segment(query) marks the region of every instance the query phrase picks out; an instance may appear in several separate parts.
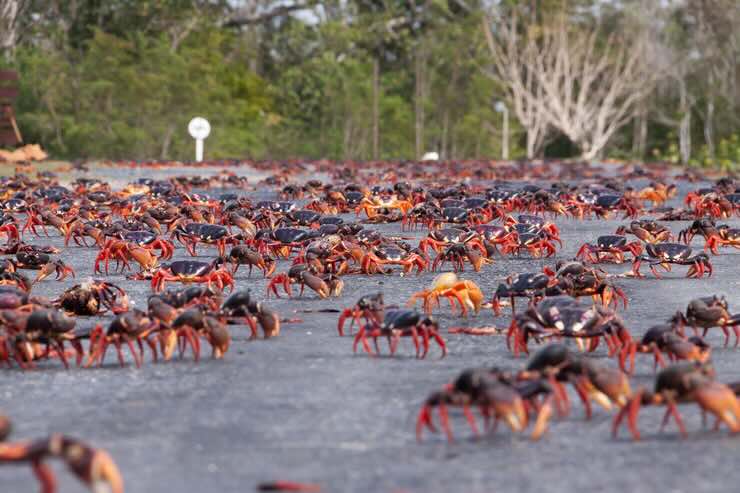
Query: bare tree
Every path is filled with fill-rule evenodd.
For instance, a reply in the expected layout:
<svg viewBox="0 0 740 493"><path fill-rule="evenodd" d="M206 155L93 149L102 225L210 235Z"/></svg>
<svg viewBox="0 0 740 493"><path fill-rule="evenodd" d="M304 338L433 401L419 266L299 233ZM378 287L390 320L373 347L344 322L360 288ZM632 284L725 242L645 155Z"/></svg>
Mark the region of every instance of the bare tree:
<svg viewBox="0 0 740 493"><path fill-rule="evenodd" d="M14 57L16 46L18 39L18 22L22 13L27 6L28 0L0 0L0 55L5 56L8 60Z"/></svg>
<svg viewBox="0 0 740 493"><path fill-rule="evenodd" d="M415 154L417 158L421 157L424 151L425 113L425 102L427 95L426 67L427 63L427 58L423 39L421 39L415 49L414 62L415 72L414 76L415 80L414 107L415 117Z"/></svg>
<svg viewBox="0 0 740 493"><path fill-rule="evenodd" d="M529 133L546 131L551 127L561 132L578 146L584 159L592 159L598 156L615 133L633 117L636 105L653 89L657 74L648 62L649 56L646 29L629 32L623 29L604 37L600 25L585 27L570 21L564 10L552 20L542 23L531 22L520 25L515 11L507 21L494 22L494 29L486 22L487 34L498 76L508 89L518 118ZM538 133L532 138L528 138L528 154L530 154L530 140L540 137Z"/></svg>
<svg viewBox="0 0 740 493"><path fill-rule="evenodd" d="M528 159L537 157L544 148L550 127L544 108L544 90L537 82L534 74L522 63L525 58L536 56L535 44L531 40L519 33L519 18L516 14L509 17L508 21L502 18L483 17L483 29L495 68L487 74L506 88L516 116L526 131L526 150ZM491 28L496 24L496 36Z"/></svg>
<svg viewBox="0 0 740 493"><path fill-rule="evenodd" d="M262 24L273 20L277 18L284 17L297 12L310 10L316 7L320 3L316 0L297 1L290 3L268 2L260 0L250 0L236 10L235 15L226 20L224 24L225 27L235 27Z"/></svg>

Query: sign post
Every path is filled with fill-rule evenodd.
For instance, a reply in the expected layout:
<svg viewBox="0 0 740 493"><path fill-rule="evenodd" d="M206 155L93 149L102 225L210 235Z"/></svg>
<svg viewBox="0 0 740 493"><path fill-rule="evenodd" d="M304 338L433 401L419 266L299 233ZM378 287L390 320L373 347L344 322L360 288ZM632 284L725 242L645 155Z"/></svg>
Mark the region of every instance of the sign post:
<svg viewBox="0 0 740 493"><path fill-rule="evenodd" d="M196 149L196 154L195 161L198 162L203 161L204 153L204 140L210 135L211 129L210 123L205 118L199 117L195 117L190 122L188 126L188 130L191 136L195 139Z"/></svg>

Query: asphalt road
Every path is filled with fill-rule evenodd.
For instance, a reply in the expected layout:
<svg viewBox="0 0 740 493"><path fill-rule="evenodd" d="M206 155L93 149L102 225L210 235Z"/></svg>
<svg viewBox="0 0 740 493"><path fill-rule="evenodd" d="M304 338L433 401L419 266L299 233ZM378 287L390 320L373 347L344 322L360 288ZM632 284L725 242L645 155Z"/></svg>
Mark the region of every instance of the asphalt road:
<svg viewBox="0 0 740 493"><path fill-rule="evenodd" d="M302 317L303 323L286 324L279 339L247 341L248 329L235 326L233 346L223 361L206 358L196 365L191 359L121 369L110 352L105 368L64 370L58 362L45 363L38 371L1 370L0 410L15 419L15 439L38 437L61 431L108 450L120 465L129 493L177 492L184 493L253 491L258 482L280 479L319 483L326 492L517 492L646 491L679 492L732 491L740 481L740 438L703 429L696 406L681 407L691 437L682 440L673 423L662 435L657 432L662 410L645 408L639 417L644 441L633 444L624 430L618 440L610 438L610 413L597 408L592 421L585 421L579 405L568 419L555 420L539 443L514 435L505 428L476 441L459 414L453 420L458 441L449 445L443 436L427 435L422 444L415 441L415 416L425 397L467 367L493 365L517 369L525 362L508 354L503 336L477 337L446 334L450 354L442 360L434 347L427 360L414 359L410 342L403 341L399 356L375 358L352 353L352 337L338 338L335 314L300 312L305 309L340 308L353 304L360 295L382 290L388 303L404 303L412 293L425 288L436 274L417 276L346 277L342 298L320 301L310 292L298 299L268 301L284 317ZM734 311L740 311L739 252L726 250L712 260L716 272L711 279L686 280L681 266L662 280L617 279L629 297L630 307L623 315L635 335L663 320L697 296L725 293ZM525 258L498 259L479 274L467 272L464 277L478 282L488 297L509 273L540 270L543 265L572 257L582 242L615 230L622 220L576 222L558 219L565 247L548 261ZM721 381L740 380L740 349L723 349L721 332L710 333L714 362ZM28 467L0 466L0 491L16 493L38 491ZM72 247L61 256L84 279L91 275L95 250ZM149 293L148 285L112 276L142 308ZM152 176L152 171L106 170L93 174L122 184L136 174ZM641 357L633 385L651 385L653 375L650 357ZM240 271L236 285L264 294L266 281ZM508 326L509 316L494 318L489 309L468 324ZM45 281L35 292L52 297L76 281L63 282ZM60 472L60 492L84 491L66 472ZM466 322L451 318L446 305L439 314L443 329ZM668 223L674 233L686 226L684 222ZM399 232L399 225L377 227L383 231ZM628 265L608 267L613 273L627 271ZM61 245L60 237L51 237L51 244ZM595 357L606 358L602 345ZM79 319L81 327L96 321ZM177 258L188 255L179 247ZM213 248L200 254L215 255Z"/></svg>

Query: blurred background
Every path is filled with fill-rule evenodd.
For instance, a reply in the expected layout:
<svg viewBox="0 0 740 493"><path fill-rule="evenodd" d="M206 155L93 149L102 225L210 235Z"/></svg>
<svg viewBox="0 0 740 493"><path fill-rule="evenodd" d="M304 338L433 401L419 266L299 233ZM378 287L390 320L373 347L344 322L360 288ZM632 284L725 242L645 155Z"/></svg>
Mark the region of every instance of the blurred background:
<svg viewBox="0 0 740 493"><path fill-rule="evenodd" d="M207 143L209 157L376 159L418 158L431 150L444 159L562 157L664 160L732 169L740 159L740 3L736 0L269 0L0 0L0 66L18 71L20 94L13 105L26 142L38 142L55 158L191 159L193 143L185 128L195 114L209 118L214 129Z"/></svg>

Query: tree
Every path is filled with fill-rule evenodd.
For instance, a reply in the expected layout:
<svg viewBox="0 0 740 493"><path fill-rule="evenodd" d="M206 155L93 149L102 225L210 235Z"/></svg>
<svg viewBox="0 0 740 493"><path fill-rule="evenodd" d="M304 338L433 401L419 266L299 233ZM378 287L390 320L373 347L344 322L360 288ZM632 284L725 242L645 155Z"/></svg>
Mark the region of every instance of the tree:
<svg viewBox="0 0 740 493"><path fill-rule="evenodd" d="M593 159L603 150L613 135L632 118L634 108L652 90L656 77L648 62L649 55L645 31L630 32L625 27L606 36L601 25L578 25L562 10L553 20L519 23L521 16L515 8L509 19L496 18L484 24L495 68L495 76L508 88L516 114L528 132L527 156L532 157L541 146L550 127L560 131L579 147L584 159Z"/></svg>
<svg viewBox="0 0 740 493"><path fill-rule="evenodd" d="M492 58L494 69L486 73L506 89L515 114L526 131L526 156L531 159L539 155L543 149L550 127L544 108L544 90L537 84L533 73L521 66L523 58L536 56L534 43L523 41L519 29L517 15L511 15L508 20L497 17L495 23L497 27L496 36L492 30L493 20L490 16L483 16L483 29Z"/></svg>
<svg viewBox="0 0 740 493"><path fill-rule="evenodd" d="M656 41L656 48L661 54L655 59L661 63L661 71L667 76L659 83L658 98L654 106L655 122L677 131L679 156L682 163L688 164L695 153L692 136L697 118L703 121L702 128L708 161L715 161L715 122L718 117L734 119L738 102L736 91L740 65L740 36L735 28L740 19L740 4L732 0L702 0L688 3L670 3L661 10L659 18L664 27ZM721 111L724 115L716 114L719 106ZM717 101L722 101L722 106L716 105Z"/></svg>
<svg viewBox="0 0 740 493"><path fill-rule="evenodd" d="M492 103L506 99L513 116L512 157L540 157L554 150L548 142L572 140L586 157L602 154L617 157L653 155L657 158L729 167L740 158L740 30L740 2L733 0L379 0L114 0L0 0L1 63L20 70L20 95L15 105L24 134L60 157L191 158L193 145L183 128L194 113L204 113L215 125L208 147L208 156L296 157L361 159L414 157L433 148L448 160L501 155L502 120ZM657 68L645 84L638 83L646 60Z"/></svg>
<svg viewBox="0 0 740 493"><path fill-rule="evenodd" d="M197 113L209 117L214 127L209 143L209 157L229 157L263 153L263 132L272 104L263 81L249 72L246 67L227 63L226 57L235 39L218 30L194 31L175 53L172 49L171 40L166 34L155 38L139 35L123 38L99 31L94 33L82 57L73 63L60 56L46 56L35 50L19 50L18 63L22 73L22 91L18 110L20 123L33 140L44 143L55 155L63 157L86 157L191 159L192 141L185 131L188 120Z"/></svg>
<svg viewBox="0 0 740 493"><path fill-rule="evenodd" d="M24 11L28 4L28 0L0 0L0 55L11 61L14 57L18 40L18 29L19 21Z"/></svg>

